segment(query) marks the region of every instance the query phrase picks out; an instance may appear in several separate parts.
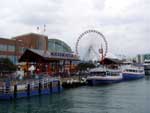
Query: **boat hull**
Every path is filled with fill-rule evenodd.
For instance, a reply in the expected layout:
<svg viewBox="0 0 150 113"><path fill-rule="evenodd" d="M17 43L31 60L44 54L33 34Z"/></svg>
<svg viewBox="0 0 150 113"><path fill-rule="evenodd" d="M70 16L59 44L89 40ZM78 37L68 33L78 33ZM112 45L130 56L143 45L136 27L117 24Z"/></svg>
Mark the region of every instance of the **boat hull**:
<svg viewBox="0 0 150 113"><path fill-rule="evenodd" d="M150 65L146 65L144 66L145 74L146 76L150 76Z"/></svg>
<svg viewBox="0 0 150 113"><path fill-rule="evenodd" d="M87 84L89 85L93 85L91 86L96 85L103 85L108 84L117 83L122 81L122 76L119 77L117 78L118 77L114 78L101 78L103 77L99 78L87 78Z"/></svg>
<svg viewBox="0 0 150 113"><path fill-rule="evenodd" d="M127 81L128 80L133 80L140 79L144 78L144 74L138 74L126 73L121 74L123 75L123 80Z"/></svg>

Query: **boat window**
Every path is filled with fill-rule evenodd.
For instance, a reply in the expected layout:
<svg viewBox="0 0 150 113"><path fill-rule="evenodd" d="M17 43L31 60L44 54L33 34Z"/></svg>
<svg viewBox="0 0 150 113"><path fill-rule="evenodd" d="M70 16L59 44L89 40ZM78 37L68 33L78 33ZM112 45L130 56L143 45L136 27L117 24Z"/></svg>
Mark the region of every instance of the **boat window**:
<svg viewBox="0 0 150 113"><path fill-rule="evenodd" d="M128 72L128 69L124 70L127 72Z"/></svg>
<svg viewBox="0 0 150 113"><path fill-rule="evenodd" d="M143 73L143 70L139 70L140 73Z"/></svg>
<svg viewBox="0 0 150 113"><path fill-rule="evenodd" d="M92 71L91 76L105 76L106 74L106 72L93 72Z"/></svg>
<svg viewBox="0 0 150 113"><path fill-rule="evenodd" d="M127 72L137 72L135 73L139 72L142 73L144 71L142 70L129 69L126 69Z"/></svg>
<svg viewBox="0 0 150 113"><path fill-rule="evenodd" d="M112 76L118 76L119 74L119 72L112 72Z"/></svg>
<svg viewBox="0 0 150 113"><path fill-rule="evenodd" d="M137 70L133 70L133 72L137 72Z"/></svg>
<svg viewBox="0 0 150 113"><path fill-rule="evenodd" d="M99 72L98 75L101 76L105 76L106 74L106 72Z"/></svg>
<svg viewBox="0 0 150 113"><path fill-rule="evenodd" d="M111 74L111 72L106 72L106 75L110 76Z"/></svg>
<svg viewBox="0 0 150 113"><path fill-rule="evenodd" d="M133 72L137 72L137 70L133 70Z"/></svg>
<svg viewBox="0 0 150 113"><path fill-rule="evenodd" d="M132 70L130 69L125 70L128 72L132 72Z"/></svg>

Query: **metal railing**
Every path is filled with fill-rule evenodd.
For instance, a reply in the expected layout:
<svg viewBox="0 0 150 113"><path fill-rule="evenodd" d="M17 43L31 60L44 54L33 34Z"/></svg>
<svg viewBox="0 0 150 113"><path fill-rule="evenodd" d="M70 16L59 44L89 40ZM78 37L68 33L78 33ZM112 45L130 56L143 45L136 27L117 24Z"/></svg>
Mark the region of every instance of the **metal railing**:
<svg viewBox="0 0 150 113"><path fill-rule="evenodd" d="M16 84L17 86L17 91L26 91L28 89L28 85L30 85L30 90L35 90L39 88L39 84L41 84L41 87L44 88L48 88L51 81L52 83L54 80L58 80L59 82L59 77L44 77L40 79L32 79L20 81L8 81L10 82L8 86L6 82L0 82L0 94L4 93L2 94L14 93L15 87Z"/></svg>

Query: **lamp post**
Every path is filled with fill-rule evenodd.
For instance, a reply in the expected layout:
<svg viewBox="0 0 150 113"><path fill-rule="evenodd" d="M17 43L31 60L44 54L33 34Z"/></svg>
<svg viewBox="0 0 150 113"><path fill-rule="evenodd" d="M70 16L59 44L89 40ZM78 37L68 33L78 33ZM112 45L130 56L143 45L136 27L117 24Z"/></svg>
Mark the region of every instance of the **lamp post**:
<svg viewBox="0 0 150 113"><path fill-rule="evenodd" d="M15 51L14 49L15 55L14 54L15 58L15 63L17 63L18 57L18 50L19 52L18 41L20 45L22 41L22 40L13 39L15 42Z"/></svg>
<svg viewBox="0 0 150 113"><path fill-rule="evenodd" d="M17 43L16 39L17 40L15 37L14 39L11 40L14 40L14 62L16 65L17 57L16 59L17 50L17 46L16 48Z"/></svg>

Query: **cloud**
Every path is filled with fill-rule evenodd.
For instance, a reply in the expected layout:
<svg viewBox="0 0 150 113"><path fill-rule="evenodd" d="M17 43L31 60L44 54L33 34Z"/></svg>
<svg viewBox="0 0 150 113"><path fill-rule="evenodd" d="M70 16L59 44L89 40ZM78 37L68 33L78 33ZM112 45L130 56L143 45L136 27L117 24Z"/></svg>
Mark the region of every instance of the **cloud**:
<svg viewBox="0 0 150 113"><path fill-rule="evenodd" d="M150 9L150 4L149 0L116 0L73 0L20 0L12 0L14 1L6 0L1 0L0 9L0 16L1 20L0 21L1 26L0 27L0 36L6 37L10 37L18 35L29 32L36 32L36 27L39 26L42 32L44 23L46 26L46 33L44 33L50 37L48 38L57 38L63 40L71 46L74 51L75 49L75 44L80 34L86 30L90 29L94 29L98 30L104 34L108 42L109 46L109 52L116 54L124 54L129 56L133 56L139 53L148 53L150 50L148 47L150 40L148 36L150 35L150 25L149 27L150 19L149 11Z"/></svg>

